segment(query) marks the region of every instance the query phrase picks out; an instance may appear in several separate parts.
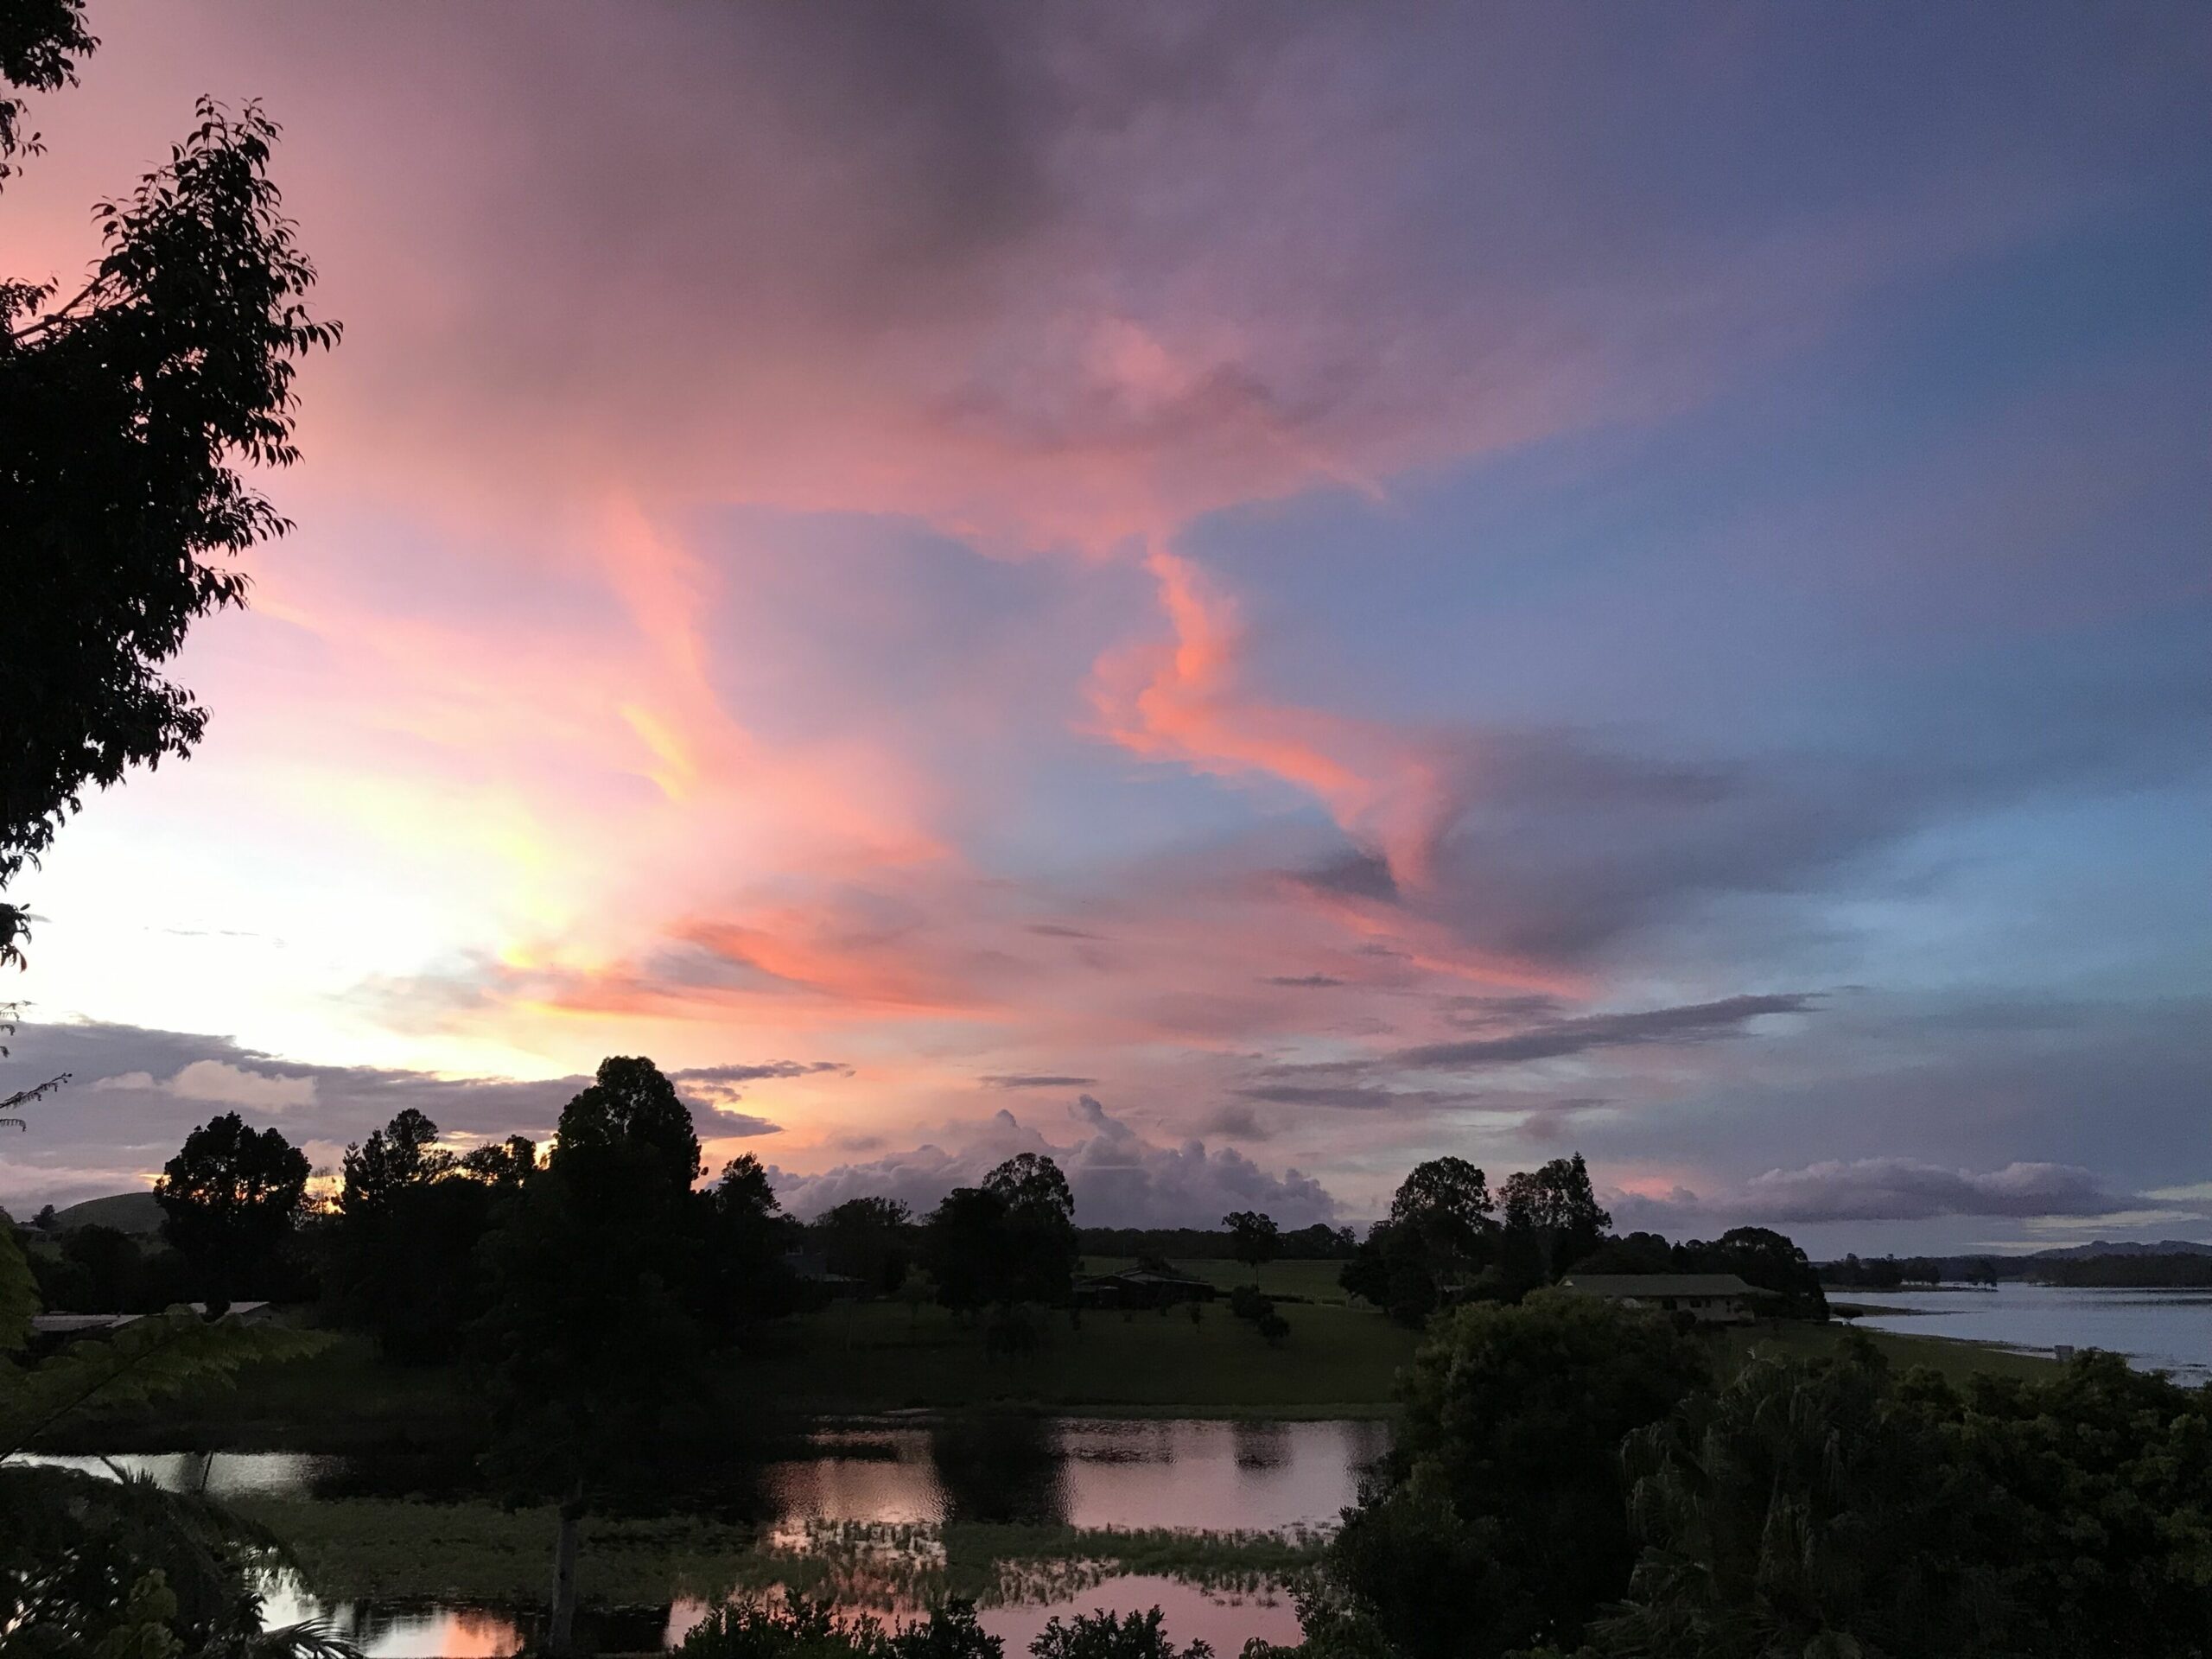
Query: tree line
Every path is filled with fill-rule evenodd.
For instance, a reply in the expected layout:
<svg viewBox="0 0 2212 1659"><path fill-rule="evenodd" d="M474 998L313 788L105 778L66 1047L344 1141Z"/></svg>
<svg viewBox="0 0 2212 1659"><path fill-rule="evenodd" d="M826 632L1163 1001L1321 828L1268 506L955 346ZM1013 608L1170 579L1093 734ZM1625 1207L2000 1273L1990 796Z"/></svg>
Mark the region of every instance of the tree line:
<svg viewBox="0 0 2212 1659"><path fill-rule="evenodd" d="M1824 1319L1827 1312L1817 1274L1803 1251L1784 1236L1760 1227L1735 1228L1714 1241L1672 1243L1651 1232L1611 1237L1611 1217L1597 1198L1580 1154L1510 1175L1493 1191L1484 1169L1448 1155L1418 1165L1395 1192L1386 1219L1372 1227L1339 1275L1344 1289L1386 1310L1394 1319L1419 1328L1441 1307L1474 1302L1511 1304L1569 1274L1729 1273L1771 1294L1770 1309L1782 1316Z"/></svg>
<svg viewBox="0 0 2212 1659"><path fill-rule="evenodd" d="M1468 1306L1441 1319L1402 1383L1404 1410L1395 1448L1335 1539L1301 1606L1307 1659L1761 1659L1780 1655L2183 1659L2212 1652L2212 1396L2096 1354L2035 1381L1983 1375L1960 1387L1924 1369L1898 1374L1858 1334L1829 1358L1755 1357L1730 1374L1712 1349L1657 1316L1592 1299L1538 1291L1517 1306Z"/></svg>

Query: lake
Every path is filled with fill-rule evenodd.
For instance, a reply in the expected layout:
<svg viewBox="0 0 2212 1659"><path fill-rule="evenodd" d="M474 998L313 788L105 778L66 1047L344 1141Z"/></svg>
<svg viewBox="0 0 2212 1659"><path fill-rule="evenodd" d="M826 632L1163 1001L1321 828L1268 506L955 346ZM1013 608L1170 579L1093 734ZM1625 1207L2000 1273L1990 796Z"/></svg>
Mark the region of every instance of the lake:
<svg viewBox="0 0 2212 1659"><path fill-rule="evenodd" d="M1293 1534L1329 1529L1355 1497L1362 1472L1389 1449L1389 1426L1373 1421L1248 1422L1058 1419L992 1414L870 1423L816 1430L798 1454L764 1463L734 1478L726 1508L755 1520L781 1547L805 1550L810 1541L880 1529L887 1551L928 1550L933 1529L968 1521L1102 1529ZM1019 1659L1047 1618L1104 1607L1124 1612L1160 1605L1178 1643L1203 1639L1230 1656L1252 1635L1291 1643L1300 1636L1294 1608L1280 1593L1214 1593L1185 1582L1139 1573L1090 1574L1076 1588L1047 1577L1033 1593L982 1612L983 1626L1007 1639L1010 1659ZM321 1604L296 1582L279 1580L267 1611L271 1624L321 1613L378 1659L429 1655L505 1655L518 1650L536 1628L540 1609L412 1602ZM352 1458L276 1452L120 1456L112 1461L172 1486L227 1497L338 1497L366 1491L425 1490L411 1475ZM602 1645L635 1649L676 1641L707 1609L679 1600L657 1608L601 1611ZM97 1459L53 1459L97 1468Z"/></svg>
<svg viewBox="0 0 2212 1659"><path fill-rule="evenodd" d="M2005 1282L1993 1290L1955 1287L1882 1292L1852 1289L1834 1292L1830 1300L1876 1309L1858 1322L1872 1329L1993 1343L2025 1352L2050 1354L2057 1344L2100 1349L2125 1356L2138 1369L2168 1371L2177 1382L2197 1387L2212 1381L2212 1291L2091 1288Z"/></svg>

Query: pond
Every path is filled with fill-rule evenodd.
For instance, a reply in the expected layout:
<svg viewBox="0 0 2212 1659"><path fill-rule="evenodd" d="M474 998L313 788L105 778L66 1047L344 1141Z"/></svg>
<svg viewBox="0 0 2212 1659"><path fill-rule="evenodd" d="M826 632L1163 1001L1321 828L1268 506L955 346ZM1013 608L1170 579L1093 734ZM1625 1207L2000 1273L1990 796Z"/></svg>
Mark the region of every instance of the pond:
<svg viewBox="0 0 2212 1659"><path fill-rule="evenodd" d="M1389 1449L1389 1426L1373 1421L1094 1421L979 1413L935 1420L872 1421L815 1430L792 1454L734 1472L721 1507L755 1522L779 1548L806 1551L811 1540L879 1537L893 1554L927 1551L940 1528L973 1522L1077 1528L1297 1535L1332 1528L1368 1465ZM1203 1639L1230 1656L1251 1636L1295 1642L1298 1624L1287 1596L1248 1587L1229 1593L1147 1573L1082 1572L1046 1573L981 1617L1017 1659L1048 1618L1104 1607L1129 1611L1160 1605L1178 1642ZM275 1583L267 1616L274 1624L321 1612L376 1656L512 1654L535 1631L542 1609L416 1602L321 1604L294 1580ZM428 1471L404 1460L251 1452L118 1456L111 1461L175 1487L223 1496L337 1499L364 1493L436 1491ZM595 1611L601 1646L636 1649L676 1641L707 1609L678 1600L656 1608ZM894 1593L872 1605L894 1617L906 1609ZM97 1468L97 1458L56 1459Z"/></svg>
<svg viewBox="0 0 2212 1659"><path fill-rule="evenodd" d="M2212 1291L2075 1287L2006 1282L1992 1290L1960 1287L1891 1292L1847 1289L1834 1293L1832 1300L1872 1309L1858 1322L1876 1330L1993 1343L2021 1351L2050 1355L2059 1344L2120 1353L2137 1369L2163 1370L2183 1385L2202 1386L2212 1379Z"/></svg>

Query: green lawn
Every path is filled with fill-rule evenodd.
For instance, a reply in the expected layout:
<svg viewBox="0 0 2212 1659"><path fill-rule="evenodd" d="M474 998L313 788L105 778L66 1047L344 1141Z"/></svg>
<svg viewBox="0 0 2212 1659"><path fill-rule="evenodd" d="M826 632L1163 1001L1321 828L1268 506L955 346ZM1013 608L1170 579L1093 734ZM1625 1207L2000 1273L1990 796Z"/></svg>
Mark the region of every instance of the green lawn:
<svg viewBox="0 0 2212 1659"><path fill-rule="evenodd" d="M1222 1302L1204 1306L1195 1325L1186 1311L1085 1313L1077 1328L1062 1313L1042 1321L1044 1339L1036 1353L1014 1361L988 1359L978 1329L931 1306L915 1315L897 1304L844 1304L772 1334L769 1353L734 1370L733 1380L792 1410L835 1413L1005 1402L1103 1414L1306 1417L1388 1415L1396 1371L1410 1357L1418 1338L1372 1310L1338 1304L1284 1307L1292 1332L1281 1348L1268 1348L1249 1323L1234 1319Z"/></svg>
<svg viewBox="0 0 2212 1659"><path fill-rule="evenodd" d="M1040 1347L1021 1359L990 1359L978 1328L933 1306L915 1311L891 1303L842 1304L765 1332L756 1355L730 1360L724 1378L733 1422L995 1404L1092 1415L1309 1418L1389 1416L1397 1371L1410 1359L1419 1338L1367 1306L1338 1301L1283 1306L1291 1335L1274 1350L1220 1302L1204 1306L1196 1325L1186 1313L1088 1313L1076 1326L1064 1313L1042 1319ZM482 1443L481 1400L459 1370L403 1366L378 1358L365 1338L346 1334L321 1356L249 1370L234 1389L154 1412L85 1419L48 1450L449 1448L466 1457ZM1938 1337L1866 1333L1897 1365L1928 1364L1955 1380L1976 1372L2027 1376L2049 1375L2053 1361ZM1729 1363L1755 1353L1813 1354L1834 1351L1847 1327L1771 1323L1714 1335ZM1277 1291L1303 1294L1334 1263L1282 1262L1262 1268L1257 1281ZM1250 1282L1236 1262L1183 1263L1210 1278Z"/></svg>
<svg viewBox="0 0 2212 1659"><path fill-rule="evenodd" d="M1184 1272L1226 1289L1252 1282L1269 1295L1301 1297L1316 1303L1347 1304L1350 1300L1337 1281L1344 1263L1338 1261L1276 1261L1255 1268L1235 1259L1175 1259L1171 1264ZM1134 1257L1085 1256L1084 1272L1109 1273L1135 1265Z"/></svg>

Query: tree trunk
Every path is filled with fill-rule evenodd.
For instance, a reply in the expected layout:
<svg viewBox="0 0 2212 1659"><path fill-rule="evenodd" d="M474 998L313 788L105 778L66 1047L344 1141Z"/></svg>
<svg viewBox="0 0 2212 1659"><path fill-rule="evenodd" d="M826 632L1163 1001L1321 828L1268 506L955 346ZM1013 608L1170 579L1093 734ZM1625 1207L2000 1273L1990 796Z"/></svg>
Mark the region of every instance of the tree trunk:
<svg viewBox="0 0 2212 1659"><path fill-rule="evenodd" d="M568 1656L575 1652L575 1575L580 1522L584 1508L582 1484L581 1481L560 1506L552 1592L548 1648L554 1656Z"/></svg>

